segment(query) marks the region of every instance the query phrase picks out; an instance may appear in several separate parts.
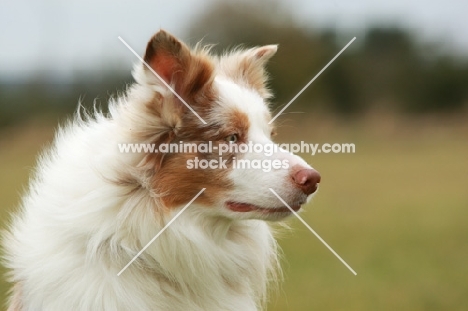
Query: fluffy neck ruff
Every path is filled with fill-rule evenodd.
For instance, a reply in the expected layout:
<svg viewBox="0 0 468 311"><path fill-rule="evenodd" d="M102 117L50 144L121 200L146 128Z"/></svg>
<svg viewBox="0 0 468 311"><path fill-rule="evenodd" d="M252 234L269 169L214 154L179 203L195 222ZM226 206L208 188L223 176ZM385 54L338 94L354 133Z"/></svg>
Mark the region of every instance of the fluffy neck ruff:
<svg viewBox="0 0 468 311"><path fill-rule="evenodd" d="M171 310L179 310L175 307L180 304L181 309L186 308L184 304L188 301L192 302L191 310L196 306L203 310L258 310L264 304L267 292L267 284L276 278L278 268L276 243L267 224L258 220L237 221L195 213L189 208L171 224L120 277L135 280L150 276L159 283L160 295L171 301ZM121 260L118 269L132 256L157 234L162 227L174 216L175 211L157 219L142 219L136 214L127 219L126 223L133 232L122 239L119 246L126 250L126 260ZM117 272L115 265L111 272ZM117 254L110 254L114 259Z"/></svg>

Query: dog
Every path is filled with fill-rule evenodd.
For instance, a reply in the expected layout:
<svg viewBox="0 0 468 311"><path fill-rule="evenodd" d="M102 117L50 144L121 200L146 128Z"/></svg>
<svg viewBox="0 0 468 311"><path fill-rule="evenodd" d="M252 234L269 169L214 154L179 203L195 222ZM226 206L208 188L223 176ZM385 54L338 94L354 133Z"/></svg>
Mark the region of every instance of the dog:
<svg viewBox="0 0 468 311"><path fill-rule="evenodd" d="M193 143L197 146L209 142L213 147L273 144L274 129L268 103L272 96L267 83L266 63L277 51L276 44L247 49L236 49L218 57L199 43L192 49L164 30L160 30L149 40L143 62L136 65L133 72L135 82L120 96L110 100L108 113L95 112L83 114L80 107L74 118L58 130L53 144L39 159L35 173L20 208L3 238L5 264L10 271L10 281L14 283L9 311L52 310L130 310L175 311L264 310L270 283L275 283L280 271L278 260L278 248L271 222L283 220L302 207L318 189L321 175L298 156L279 150L268 156L254 152L228 151L220 155L216 152L121 152L118 144L137 143L158 146L171 143ZM268 172L250 167L233 168L234 161L280 161ZM187 163L197 157L210 162L219 160L228 163L227 168L189 168ZM288 206L284 205L269 189L274 190Z"/></svg>

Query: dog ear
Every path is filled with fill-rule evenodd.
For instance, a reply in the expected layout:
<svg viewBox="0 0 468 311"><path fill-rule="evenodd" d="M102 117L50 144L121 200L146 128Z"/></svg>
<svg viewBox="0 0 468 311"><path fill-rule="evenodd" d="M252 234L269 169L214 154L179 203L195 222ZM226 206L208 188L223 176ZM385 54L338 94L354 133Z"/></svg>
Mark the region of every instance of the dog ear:
<svg viewBox="0 0 468 311"><path fill-rule="evenodd" d="M170 84L175 81L176 78L190 57L190 52L187 46L165 31L160 29L150 40L147 45L144 60L166 83Z"/></svg>
<svg viewBox="0 0 468 311"><path fill-rule="evenodd" d="M276 45L268 45L264 46L250 49L245 52L244 60L241 66L242 73L243 77L247 80L248 84L256 89L263 97L268 98L272 96L267 87L268 76L265 70L265 66L268 60L277 52L278 46Z"/></svg>
<svg viewBox="0 0 468 311"><path fill-rule="evenodd" d="M259 64L264 65L270 58L276 54L278 47L278 45L267 45L261 47L253 48L247 51L247 54L250 55L251 61L261 63Z"/></svg>
<svg viewBox="0 0 468 311"><path fill-rule="evenodd" d="M161 30L152 37L147 46L144 60L159 77L154 77L154 73L145 66L146 75L150 80L156 84L163 84L159 78L163 79L170 86L182 97L193 97L206 86L208 82L212 80L213 72L213 66L205 54L192 52L186 45L164 30Z"/></svg>
<svg viewBox="0 0 468 311"><path fill-rule="evenodd" d="M267 87L268 76L265 70L265 66L268 60L277 52L278 46L276 45L268 45L260 47L252 48L244 51L236 52L228 56L224 61L222 60L223 65L222 66L227 75L239 82L244 83L258 91L261 96L268 98L272 96Z"/></svg>

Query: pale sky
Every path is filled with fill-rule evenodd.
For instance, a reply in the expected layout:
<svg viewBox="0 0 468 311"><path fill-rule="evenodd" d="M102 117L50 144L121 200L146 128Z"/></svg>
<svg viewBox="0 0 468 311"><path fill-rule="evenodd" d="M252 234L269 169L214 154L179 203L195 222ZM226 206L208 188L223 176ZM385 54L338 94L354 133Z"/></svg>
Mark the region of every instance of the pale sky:
<svg viewBox="0 0 468 311"><path fill-rule="evenodd" d="M79 68L89 69L117 63L127 69L137 60L116 37L121 36L138 52L142 53L147 41L153 33L162 27L178 36L185 37L192 20L216 0L158 0L146 1L96 0L65 1L59 0L20 0L12 1L0 0L0 77L22 77L38 70L66 76L74 69ZM430 40L443 40L451 47L456 48L459 54L468 54L468 0L429 0L425 1L409 0L322 0L318 1L304 0L284 1L283 5L290 8L297 18L299 24L309 27L336 26L347 30L351 33L376 22L385 23L398 22L417 31Z"/></svg>

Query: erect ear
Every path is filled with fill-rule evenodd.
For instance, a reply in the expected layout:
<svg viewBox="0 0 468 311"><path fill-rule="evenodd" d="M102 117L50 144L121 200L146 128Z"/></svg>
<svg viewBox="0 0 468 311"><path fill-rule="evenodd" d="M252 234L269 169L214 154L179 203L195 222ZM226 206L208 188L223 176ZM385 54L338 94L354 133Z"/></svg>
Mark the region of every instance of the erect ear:
<svg viewBox="0 0 468 311"><path fill-rule="evenodd" d="M224 68L228 71L227 74L240 82L246 82L251 87L258 91L265 98L271 97L271 95L266 85L267 85L268 76L265 70L265 66L268 60L277 52L278 46L276 45L268 45L260 47L253 48L240 52L235 53L227 57Z"/></svg>
<svg viewBox="0 0 468 311"><path fill-rule="evenodd" d="M213 79L213 66L206 53L199 53L193 52L183 43L164 30L159 30L151 39L148 43L144 57L144 61L168 84L181 96L186 97L194 96L198 92ZM145 65L146 75L154 75ZM164 84L155 76L156 80L152 79L157 84Z"/></svg>
<svg viewBox="0 0 468 311"><path fill-rule="evenodd" d="M251 49L246 52L250 55L252 61L255 61L260 63L263 65L273 56L277 53L278 45L274 44L276 45L268 45Z"/></svg>

